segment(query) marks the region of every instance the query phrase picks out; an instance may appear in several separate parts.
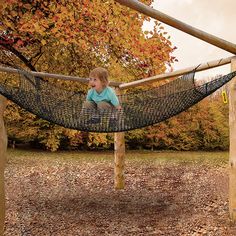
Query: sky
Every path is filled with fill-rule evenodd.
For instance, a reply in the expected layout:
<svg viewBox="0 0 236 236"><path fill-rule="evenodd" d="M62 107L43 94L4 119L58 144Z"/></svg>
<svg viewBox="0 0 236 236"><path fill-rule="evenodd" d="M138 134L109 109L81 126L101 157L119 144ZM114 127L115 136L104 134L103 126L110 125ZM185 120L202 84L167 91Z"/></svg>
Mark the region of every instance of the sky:
<svg viewBox="0 0 236 236"><path fill-rule="evenodd" d="M179 20L194 27L233 43L236 43L236 0L155 0L153 4L153 8ZM232 56L232 54L192 36L163 23L165 29L171 37L170 40L177 48L174 54L178 60L174 65L174 70L182 69L187 67L191 67L202 63ZM210 76L218 74L226 74L230 72L230 65L222 66L215 69L208 70L199 74L203 76ZM145 27L152 27L149 22Z"/></svg>

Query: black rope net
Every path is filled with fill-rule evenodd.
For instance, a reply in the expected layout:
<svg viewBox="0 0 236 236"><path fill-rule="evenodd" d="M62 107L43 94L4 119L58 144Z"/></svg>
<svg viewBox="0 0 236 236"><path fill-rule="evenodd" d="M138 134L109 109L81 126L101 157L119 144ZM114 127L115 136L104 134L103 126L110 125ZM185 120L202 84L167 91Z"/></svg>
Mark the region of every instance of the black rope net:
<svg viewBox="0 0 236 236"><path fill-rule="evenodd" d="M19 70L19 80L12 84L8 79L0 78L0 93L17 104L41 118L54 123L68 128L92 132L117 132L131 130L155 124L171 117L184 111L212 93L236 76L236 71L224 76L215 79L209 82L196 86L194 78L195 72L188 73L180 77L173 81L158 87L144 91L139 91L134 93L130 93L118 96L122 109L120 110L113 109L107 110L83 109L83 104L87 95L80 92L70 91L57 87L53 84L32 75L22 70Z"/></svg>

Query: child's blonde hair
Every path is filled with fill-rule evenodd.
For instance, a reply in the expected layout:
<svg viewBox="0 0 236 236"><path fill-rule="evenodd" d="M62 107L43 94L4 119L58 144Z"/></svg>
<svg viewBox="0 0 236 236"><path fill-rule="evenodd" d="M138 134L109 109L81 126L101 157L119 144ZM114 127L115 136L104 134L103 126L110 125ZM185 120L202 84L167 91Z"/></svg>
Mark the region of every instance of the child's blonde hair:
<svg viewBox="0 0 236 236"><path fill-rule="evenodd" d="M99 79L100 79L100 80L104 86L105 87L109 84L108 77L108 72L105 68L99 67L98 67L94 69L90 72L89 77L95 77Z"/></svg>

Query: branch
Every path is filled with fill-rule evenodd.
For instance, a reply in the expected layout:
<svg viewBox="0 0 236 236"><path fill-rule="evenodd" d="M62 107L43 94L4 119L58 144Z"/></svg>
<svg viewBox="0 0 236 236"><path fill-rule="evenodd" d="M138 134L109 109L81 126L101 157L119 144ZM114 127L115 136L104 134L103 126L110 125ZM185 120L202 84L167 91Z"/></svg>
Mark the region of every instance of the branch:
<svg viewBox="0 0 236 236"><path fill-rule="evenodd" d="M8 42L7 42L5 38L1 37L0 38L0 46L1 46L12 53L17 57L32 71L36 71L35 67L31 64L30 60L27 59L22 53L17 50Z"/></svg>

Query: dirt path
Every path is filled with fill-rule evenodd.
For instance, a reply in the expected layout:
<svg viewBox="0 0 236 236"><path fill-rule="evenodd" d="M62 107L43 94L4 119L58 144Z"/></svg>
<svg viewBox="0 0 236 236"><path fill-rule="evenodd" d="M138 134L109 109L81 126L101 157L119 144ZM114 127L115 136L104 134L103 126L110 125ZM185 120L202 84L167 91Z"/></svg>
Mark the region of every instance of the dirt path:
<svg viewBox="0 0 236 236"><path fill-rule="evenodd" d="M126 172L126 189L119 191L113 190L113 167L111 162L99 162L94 163L84 162L79 164L75 162L57 161L50 162L37 160L22 163L18 161L10 160L7 166L6 175L7 214L5 236L75 236L79 235L86 236L112 235L116 236L157 235L176 236L181 235L236 236L236 227L230 223L228 216L228 180L226 167L216 167L203 165L183 164L140 165L133 162L127 163Z"/></svg>

